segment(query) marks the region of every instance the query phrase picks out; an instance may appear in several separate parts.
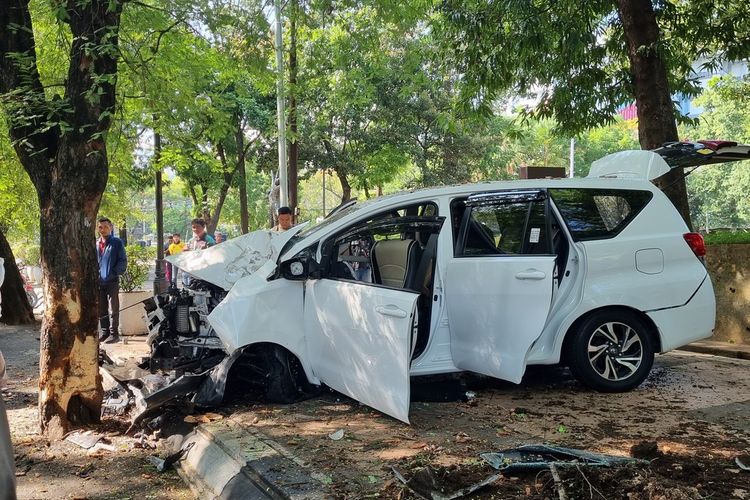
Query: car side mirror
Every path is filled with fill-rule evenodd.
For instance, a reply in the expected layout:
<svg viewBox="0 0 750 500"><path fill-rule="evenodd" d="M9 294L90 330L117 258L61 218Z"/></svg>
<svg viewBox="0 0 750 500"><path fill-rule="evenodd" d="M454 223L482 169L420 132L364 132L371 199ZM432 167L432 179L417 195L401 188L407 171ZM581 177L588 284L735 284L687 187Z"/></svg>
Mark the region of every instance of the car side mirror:
<svg viewBox="0 0 750 500"><path fill-rule="evenodd" d="M297 258L284 262L281 266L281 274L285 279L298 281L302 280L306 280L309 276L310 269L306 258Z"/></svg>

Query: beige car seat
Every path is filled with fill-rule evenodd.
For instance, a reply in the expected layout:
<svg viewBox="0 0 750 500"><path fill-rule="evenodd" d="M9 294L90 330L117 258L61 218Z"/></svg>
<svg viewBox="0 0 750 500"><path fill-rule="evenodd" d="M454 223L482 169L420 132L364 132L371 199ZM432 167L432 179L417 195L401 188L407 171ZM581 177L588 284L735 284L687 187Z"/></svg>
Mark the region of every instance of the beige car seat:
<svg viewBox="0 0 750 500"><path fill-rule="evenodd" d="M375 243L372 249L373 268L375 276L375 282L387 286L395 288L404 288L406 284L414 273L418 264L420 247L416 241L411 239L404 240L382 240Z"/></svg>

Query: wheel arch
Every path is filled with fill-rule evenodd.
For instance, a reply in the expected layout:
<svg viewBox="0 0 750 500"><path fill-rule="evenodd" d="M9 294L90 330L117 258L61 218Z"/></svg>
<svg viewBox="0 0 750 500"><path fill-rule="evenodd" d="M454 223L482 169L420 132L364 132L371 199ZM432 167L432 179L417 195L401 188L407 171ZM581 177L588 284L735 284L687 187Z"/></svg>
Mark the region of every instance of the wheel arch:
<svg viewBox="0 0 750 500"><path fill-rule="evenodd" d="M238 350L243 352L240 356L258 353L265 351L270 352L276 349L281 349L294 359L300 365L304 373L305 382L315 385L320 385L320 380L314 374L303 353L298 353L294 348L281 342L274 342L265 340L248 344L241 347Z"/></svg>
<svg viewBox="0 0 750 500"><path fill-rule="evenodd" d="M609 312L626 312L635 316L644 322L647 327L650 338L654 344L654 351L658 353L662 351L662 344L658 328L652 319L644 312L632 307L623 305L608 305L589 310L579 316L568 328L564 336L560 353L560 360L563 364L568 362L570 346L573 338L583 322L593 315L604 311Z"/></svg>

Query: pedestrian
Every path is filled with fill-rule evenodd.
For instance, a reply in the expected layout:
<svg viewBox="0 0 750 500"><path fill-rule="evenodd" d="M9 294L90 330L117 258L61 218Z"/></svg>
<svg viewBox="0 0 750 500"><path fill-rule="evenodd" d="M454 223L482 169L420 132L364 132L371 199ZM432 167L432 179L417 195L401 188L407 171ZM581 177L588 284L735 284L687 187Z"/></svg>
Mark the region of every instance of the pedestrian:
<svg viewBox="0 0 750 500"><path fill-rule="evenodd" d="M191 225L193 236L188 242L182 251L191 251L202 250L215 245L215 241L213 237L207 233L205 227L206 225L204 220L200 218L195 218L191 221ZM193 279L190 275L183 270L183 285L190 286Z"/></svg>
<svg viewBox="0 0 750 500"><path fill-rule="evenodd" d="M164 262L165 276L167 283L172 284L172 266L168 262ZM171 255L169 248L173 241L173 236L171 233L164 245L164 253L165 257Z"/></svg>
<svg viewBox="0 0 750 500"><path fill-rule="evenodd" d="M206 224L204 220L200 218L196 218L191 221L191 225L193 236L184 250L201 250L215 245L216 243L214 238L206 232Z"/></svg>
<svg viewBox="0 0 750 500"><path fill-rule="evenodd" d="M171 241L172 241L168 249L169 255L176 255L182 252L185 247L185 243L181 241L181 237L179 233L173 233L170 237ZM178 268L168 263L166 264L171 270L169 284L170 282L170 286L177 286L177 280Z"/></svg>
<svg viewBox="0 0 750 500"><path fill-rule="evenodd" d="M97 229L100 235L97 246L97 255L99 266L99 319L101 327L101 332L99 338L100 342L113 343L119 342L119 276L123 274L127 267L127 260L125 248L122 240L112 235L113 227L110 219L102 217L98 219Z"/></svg>
<svg viewBox="0 0 750 500"><path fill-rule="evenodd" d="M287 230L292 227L292 211L288 206L283 206L278 209L277 213L278 217L278 221L277 225L272 228L272 231L278 232L282 232Z"/></svg>

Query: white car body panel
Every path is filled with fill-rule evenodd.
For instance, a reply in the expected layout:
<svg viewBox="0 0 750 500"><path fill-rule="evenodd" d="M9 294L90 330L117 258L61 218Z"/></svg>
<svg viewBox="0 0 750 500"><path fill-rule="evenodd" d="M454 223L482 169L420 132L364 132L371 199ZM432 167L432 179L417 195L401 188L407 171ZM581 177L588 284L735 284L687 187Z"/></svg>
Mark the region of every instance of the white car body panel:
<svg viewBox="0 0 750 500"><path fill-rule="evenodd" d="M687 343L696 341L708 337L714 328L716 311L714 291L710 279L707 277L688 303L681 307L652 311L647 313L658 327L661 340L661 351L665 352L679 347Z"/></svg>
<svg viewBox="0 0 750 500"><path fill-rule="evenodd" d="M604 177L623 179L633 179L652 180L665 174L670 171L670 167L662 157L657 153L645 150L632 150L628 151L622 151L608 155L592 163L588 176L589 178Z"/></svg>
<svg viewBox="0 0 750 500"><path fill-rule="evenodd" d="M182 270L197 278L228 290L240 279L253 273L268 261L275 263L283 247L293 236L304 228L307 224L301 224L283 232L276 232L268 230L258 230L226 241L220 244L202 250L190 251L184 251L174 256L170 256L165 259Z"/></svg>
<svg viewBox="0 0 750 500"><path fill-rule="evenodd" d="M410 397L410 373L412 323L418 295L414 293L351 282L323 279L308 281L305 308L305 329L313 371L318 378L332 388L397 419L407 423Z"/></svg>
<svg viewBox="0 0 750 500"><path fill-rule="evenodd" d="M446 295L451 335L451 350L456 367L514 382L519 384L526 368L526 358L530 347L541 333L550 309L552 294L552 274L555 262L554 256L510 256L488 257L454 257L448 265L446 276Z"/></svg>

